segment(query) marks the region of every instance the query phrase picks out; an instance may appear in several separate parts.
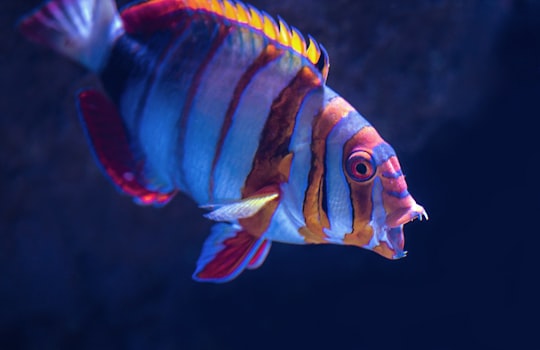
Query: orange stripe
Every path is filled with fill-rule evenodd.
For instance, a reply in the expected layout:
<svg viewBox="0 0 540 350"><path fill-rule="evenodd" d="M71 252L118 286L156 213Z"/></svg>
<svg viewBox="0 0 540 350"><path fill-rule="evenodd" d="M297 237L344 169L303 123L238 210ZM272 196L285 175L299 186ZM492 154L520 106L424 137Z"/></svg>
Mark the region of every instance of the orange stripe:
<svg viewBox="0 0 540 350"><path fill-rule="evenodd" d="M226 136L231 128L233 117L237 109L240 100L246 88L258 71L280 56L284 52L269 44L253 63L249 67L242 76L235 88L232 99L228 107L220 132L215 154L212 162L211 173L209 181L209 197L212 199L215 185L215 169L221 155Z"/></svg>
<svg viewBox="0 0 540 350"><path fill-rule="evenodd" d="M263 130L257 151L253 161L253 166L251 171L246 180L242 193L243 198L248 197L261 188L271 183L277 184L288 181L278 170L278 166L283 159L289 152L289 145L296 121L298 113L306 95L315 88L321 86L321 81L317 75L308 67L303 67L273 102Z"/></svg>
<svg viewBox="0 0 540 350"><path fill-rule="evenodd" d="M303 206L303 215L307 226L302 228L298 231L308 243L322 243L326 242L327 235L324 233L323 228L330 228L329 221L322 202L323 196L322 192L325 172L325 166L326 144L328 136L336 124L353 109L346 101L339 97L336 97L328 102L322 111L315 117L313 125L311 146L312 156L311 166L308 178L308 186L306 190Z"/></svg>
<svg viewBox="0 0 540 350"><path fill-rule="evenodd" d="M303 67L273 102L263 130L257 151L253 161L252 169L246 180L242 193L243 199L263 190L270 188L279 192L279 184L288 181L292 155L289 154L289 145L299 111L306 95L315 88L319 87L322 83L319 77L309 67ZM262 235L267 229L279 201L272 201L253 217L240 221L243 227L256 236Z"/></svg>

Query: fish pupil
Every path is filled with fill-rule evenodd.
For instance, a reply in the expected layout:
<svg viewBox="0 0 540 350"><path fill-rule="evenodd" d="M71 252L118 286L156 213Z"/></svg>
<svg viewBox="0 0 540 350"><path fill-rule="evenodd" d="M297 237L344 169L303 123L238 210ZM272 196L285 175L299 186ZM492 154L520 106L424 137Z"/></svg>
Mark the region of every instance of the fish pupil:
<svg viewBox="0 0 540 350"><path fill-rule="evenodd" d="M366 175L368 169L366 165L362 163L358 163L355 167L356 172L362 175Z"/></svg>

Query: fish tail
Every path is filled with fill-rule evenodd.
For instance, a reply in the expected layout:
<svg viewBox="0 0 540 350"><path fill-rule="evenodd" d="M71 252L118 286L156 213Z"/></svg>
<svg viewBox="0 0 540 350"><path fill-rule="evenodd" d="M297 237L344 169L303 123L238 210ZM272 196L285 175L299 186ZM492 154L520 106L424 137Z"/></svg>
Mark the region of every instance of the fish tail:
<svg viewBox="0 0 540 350"><path fill-rule="evenodd" d="M18 25L21 33L31 41L50 48L81 64L92 71L99 72L105 65L115 40L123 33L123 25L115 4L114 0L52 0L47 2L41 7L21 19Z"/></svg>

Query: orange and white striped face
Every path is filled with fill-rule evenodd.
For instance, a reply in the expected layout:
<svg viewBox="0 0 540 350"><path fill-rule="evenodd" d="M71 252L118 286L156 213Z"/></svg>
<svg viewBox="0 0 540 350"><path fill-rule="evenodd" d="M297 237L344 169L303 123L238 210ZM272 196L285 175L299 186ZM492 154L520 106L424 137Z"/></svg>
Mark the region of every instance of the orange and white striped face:
<svg viewBox="0 0 540 350"><path fill-rule="evenodd" d="M391 146L385 142L368 122L342 98L336 95L328 99L322 111L315 118L313 123L311 151L311 167L304 199L303 210L306 225L299 230L308 243L333 243L357 246L372 250L390 259L396 259L405 256L404 250L403 225L416 218L428 217L425 210L411 197L397 158Z"/></svg>
<svg viewBox="0 0 540 350"><path fill-rule="evenodd" d="M403 225L408 222L427 215L423 207L417 204L407 190L407 185L398 160L392 147L383 140L372 126L365 126L345 143L343 149L343 170L350 193L350 199L353 212L352 231L344 237L344 244L355 245L372 250L390 259L405 257L404 247Z"/></svg>

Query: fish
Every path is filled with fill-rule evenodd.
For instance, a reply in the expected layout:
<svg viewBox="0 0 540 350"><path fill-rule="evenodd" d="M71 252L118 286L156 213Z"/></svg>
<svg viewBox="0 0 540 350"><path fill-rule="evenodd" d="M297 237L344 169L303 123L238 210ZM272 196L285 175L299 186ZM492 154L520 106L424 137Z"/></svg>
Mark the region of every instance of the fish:
<svg viewBox="0 0 540 350"><path fill-rule="evenodd" d="M20 20L18 26L21 34L31 41L54 50L81 65L100 79L101 87L90 86L77 92L77 108L91 149L100 167L117 189L141 205L164 206L179 192L189 195L206 212L205 217L215 222L204 244L193 275L196 281L220 283L230 281L244 271L261 267L273 243L351 245L373 251L388 259L405 257L403 227L407 222L428 217L426 210L411 197L395 151L356 109L326 84L330 67L328 54L323 45L284 21L243 2L230 0L155 0L134 2L119 11L114 0L50 0Z"/></svg>

